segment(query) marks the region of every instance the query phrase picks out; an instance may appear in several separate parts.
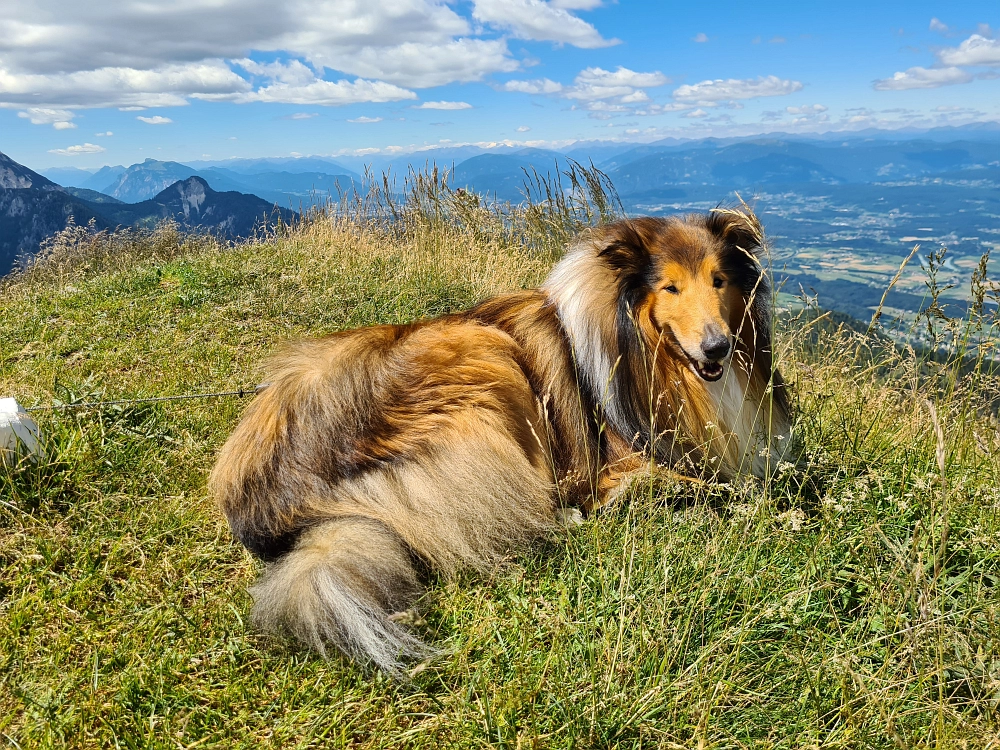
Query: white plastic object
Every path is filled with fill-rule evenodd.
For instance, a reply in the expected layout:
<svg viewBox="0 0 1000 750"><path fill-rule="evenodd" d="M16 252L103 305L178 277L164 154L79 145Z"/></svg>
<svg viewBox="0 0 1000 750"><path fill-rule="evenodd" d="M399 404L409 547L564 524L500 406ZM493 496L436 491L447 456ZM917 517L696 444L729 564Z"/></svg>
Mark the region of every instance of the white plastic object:
<svg viewBox="0 0 1000 750"><path fill-rule="evenodd" d="M37 425L14 398L0 398L0 463L11 465L15 463L18 455L25 454L36 458L44 454L39 444L39 433Z"/></svg>

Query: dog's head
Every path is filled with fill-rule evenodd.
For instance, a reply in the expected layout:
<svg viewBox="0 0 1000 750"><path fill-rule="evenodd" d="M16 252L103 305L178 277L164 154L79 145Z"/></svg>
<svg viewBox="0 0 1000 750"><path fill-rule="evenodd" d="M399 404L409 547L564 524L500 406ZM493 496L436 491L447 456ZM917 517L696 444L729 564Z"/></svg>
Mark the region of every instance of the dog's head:
<svg viewBox="0 0 1000 750"><path fill-rule="evenodd" d="M721 378L736 343L735 336L746 336L745 327L753 327L747 316L756 294L767 295L762 271L755 255L761 244L760 226L751 214L716 212L706 216L664 219L644 218L612 224L603 230L599 255L618 272L620 311L651 327L655 336L705 381L715 381Z"/></svg>

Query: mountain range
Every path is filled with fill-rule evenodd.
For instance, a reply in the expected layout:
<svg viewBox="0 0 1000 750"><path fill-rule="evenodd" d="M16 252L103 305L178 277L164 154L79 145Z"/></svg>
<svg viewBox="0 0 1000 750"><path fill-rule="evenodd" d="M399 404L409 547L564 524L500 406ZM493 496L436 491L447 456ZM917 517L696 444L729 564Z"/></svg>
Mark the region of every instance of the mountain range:
<svg viewBox="0 0 1000 750"><path fill-rule="evenodd" d="M184 227L206 230L225 238L233 239L251 236L258 228L272 225L280 217L285 223L294 221L297 214L256 196L236 191L216 191L202 178L196 175L176 180L147 200L131 203L85 188L63 187L0 153L0 276L9 272L20 258L36 252L44 239L65 228L71 220L80 225L92 222L97 230L111 229L118 226L152 226L165 219L173 219Z"/></svg>
<svg viewBox="0 0 1000 750"><path fill-rule="evenodd" d="M992 253L991 273L1000 276L1000 126L982 126L909 133L877 131L801 136L774 134L764 137L685 141L666 139L650 143L587 142L559 150L502 145L442 147L405 154L232 160L183 163L151 160L129 166L108 166L94 173L69 169L47 171L48 180L31 172L38 187L31 204L3 195L7 238L16 233L18 252L26 252L69 215L94 218L97 226L143 223L170 214L184 222L207 221L210 215L182 213L183 197L162 194L173 185L196 177L203 182L184 189L205 191L207 205L219 195L250 194L273 204L298 208L365 187L365 176L388 174L400 191L407 173L434 165L448 169L452 186L467 188L501 201L522 202L527 184L539 177L568 184L563 173L572 161L598 166L610 178L627 213L658 215L707 210L743 197L752 203L767 229L777 284L787 291L816 298L824 305L860 318L869 317L894 271L916 242L927 250L947 246L949 261L941 271L943 282L967 290L970 273L984 253ZM916 261L884 301L902 310L917 311L926 295L925 280ZM968 293L955 291L951 301L961 306ZM11 241L0 247L9 260Z"/></svg>
<svg viewBox="0 0 1000 750"><path fill-rule="evenodd" d="M136 203L150 199L175 182L194 176L201 177L214 191L250 193L279 206L299 209L339 198L341 194L350 193L363 182L361 176L333 161L316 158L237 159L218 162L193 162L189 164L149 158L130 167L118 166L104 167L95 173L73 168L57 168L44 171L47 177L65 186L94 190L128 203Z"/></svg>

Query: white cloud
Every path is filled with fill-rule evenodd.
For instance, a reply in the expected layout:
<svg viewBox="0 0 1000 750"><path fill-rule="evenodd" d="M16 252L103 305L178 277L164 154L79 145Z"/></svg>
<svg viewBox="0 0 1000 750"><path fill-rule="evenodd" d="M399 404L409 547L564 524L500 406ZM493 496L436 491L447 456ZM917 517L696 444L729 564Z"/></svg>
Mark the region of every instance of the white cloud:
<svg viewBox="0 0 1000 750"><path fill-rule="evenodd" d="M299 60L292 60L286 63L279 62L267 63L260 63L246 58L231 61L253 76L267 79L274 82L296 86L308 85L317 79L316 73Z"/></svg>
<svg viewBox="0 0 1000 750"><path fill-rule="evenodd" d="M347 120L347 122L354 123L366 124L373 123L377 123L383 121L383 117L377 117L359 116L359 117Z"/></svg>
<svg viewBox="0 0 1000 750"><path fill-rule="evenodd" d="M673 112L679 112L688 111L695 108L695 105L672 102L664 105L656 104L650 105L635 111L635 114L644 116L651 115L656 115Z"/></svg>
<svg viewBox="0 0 1000 750"><path fill-rule="evenodd" d="M692 38L692 41L699 43L706 43L710 40L706 33L700 32L696 36Z"/></svg>
<svg viewBox="0 0 1000 750"><path fill-rule="evenodd" d="M690 118L694 119L703 118L707 116L708 112L703 109L699 108L692 111L687 112L681 116L686 118Z"/></svg>
<svg viewBox="0 0 1000 750"><path fill-rule="evenodd" d="M755 79L719 79L702 81L696 84L679 86L673 93L675 99L682 102L701 103L787 95L802 89L803 84L798 81L782 79L772 75Z"/></svg>
<svg viewBox="0 0 1000 750"><path fill-rule="evenodd" d="M569 12L564 5L560 7L538 0L474 0L473 18L478 21L509 30L515 37L530 40L563 43L582 48L599 48L617 44L619 40L605 40L595 27Z"/></svg>
<svg viewBox="0 0 1000 750"><path fill-rule="evenodd" d="M892 90L927 89L951 85L968 83L973 80L973 76L966 71L956 67L928 69L921 67L913 67L904 72L896 72L891 78L876 80L873 84L873 88L883 91Z"/></svg>
<svg viewBox="0 0 1000 750"><path fill-rule="evenodd" d="M105 3L71 3L66 0L33 0L29 3L6 3L0 17L0 106L68 108L100 107L143 108L183 105L193 98L235 101L297 101L334 104L355 101L365 92L378 101L412 98L407 89L481 80L497 72L512 72L523 65L509 53L507 36L593 48L613 44L574 12L600 7L601 0L474 0L473 24L445 0L285 0L278 8L269 0L184 0L178 3L150 3L146 0L117 0ZM286 62L267 62L277 56Z"/></svg>
<svg viewBox="0 0 1000 750"><path fill-rule="evenodd" d="M515 130L520 133L527 132L531 130L531 128L527 126L520 126Z"/></svg>
<svg viewBox="0 0 1000 750"><path fill-rule="evenodd" d="M552 94L557 93L563 90L563 85L547 78L542 79L524 80L513 80L505 82L500 88L505 91L532 94Z"/></svg>
<svg viewBox="0 0 1000 750"><path fill-rule="evenodd" d="M791 106L785 108L786 112L793 115L809 115L822 113L827 111L827 107L820 104L812 104L814 105Z"/></svg>
<svg viewBox="0 0 1000 750"><path fill-rule="evenodd" d="M147 124L156 125L169 124L174 121L170 118L157 115L151 117L141 116L137 116L136 119Z"/></svg>
<svg viewBox="0 0 1000 750"><path fill-rule="evenodd" d="M612 103L607 101L594 101L586 103L585 108L591 112L616 113L626 113L631 111L630 108L621 104Z"/></svg>
<svg viewBox="0 0 1000 750"><path fill-rule="evenodd" d="M549 0L549 5L555 8L559 8L567 10L592 10L603 5L603 0Z"/></svg>
<svg viewBox="0 0 1000 750"><path fill-rule="evenodd" d="M343 80L335 82L315 78L312 82L302 85L277 82L254 91L236 96L215 97L219 99L227 99L241 103L250 102L285 103L304 105L335 106L372 102L383 102L416 99L417 95L413 92L385 82L357 79L353 81ZM198 98L209 98L204 95Z"/></svg>
<svg viewBox="0 0 1000 750"><path fill-rule="evenodd" d="M0 56L15 69L51 73L109 67L153 69L169 63L198 62L209 59L245 58L248 51L269 52L286 51L291 56L316 62L322 55L351 56L368 47L389 49L406 42L434 44L472 33L469 22L439 0L286 0L278 10L269 0L186 0L176 3L150 3L139 0L120 0L103 3L71 3L66 0L35 0L6 7L0 26Z"/></svg>
<svg viewBox="0 0 1000 750"><path fill-rule="evenodd" d="M85 154L90 154L103 152L107 149L101 146L89 143L71 146L64 149L50 149L48 153L65 156L71 156Z"/></svg>
<svg viewBox="0 0 1000 750"><path fill-rule="evenodd" d="M632 95L640 88L657 87L669 83L669 79L660 72L641 73L619 66L614 72L597 67L587 68L577 75L573 87L564 91L563 97L583 101L592 101Z"/></svg>
<svg viewBox="0 0 1000 750"><path fill-rule="evenodd" d="M649 96L642 90L637 90L632 93L621 97L619 101L627 104L640 103L649 101Z"/></svg>
<svg viewBox="0 0 1000 750"><path fill-rule="evenodd" d="M938 51L937 55L942 64L948 66L991 66L1000 65L1000 40L987 38L978 34L973 34L956 48L946 48Z"/></svg>
<svg viewBox="0 0 1000 750"><path fill-rule="evenodd" d="M452 101L427 101L414 108L418 109L439 110L462 110L471 109L472 105L466 102Z"/></svg>
<svg viewBox="0 0 1000 750"><path fill-rule="evenodd" d="M349 60L330 60L339 64L330 66L339 69L349 68L353 74L374 78L380 78L405 86L420 88L436 87L454 82L475 82L495 72L513 72L519 68L518 62L510 58L506 43L502 40L458 39L446 43L432 44L403 43L387 51L369 46Z"/></svg>
<svg viewBox="0 0 1000 750"><path fill-rule="evenodd" d="M319 113L313 113L299 112L291 114L288 119L295 120L303 120L315 118Z"/></svg>
<svg viewBox="0 0 1000 750"><path fill-rule="evenodd" d="M51 124L55 130L73 129L77 126L70 121L75 117L75 113L64 109L60 109L37 107L30 107L25 110L18 113L18 117L28 119L32 124L39 125Z"/></svg>
<svg viewBox="0 0 1000 750"><path fill-rule="evenodd" d="M103 132L95 133L96 138L97 137L110 137L114 135L112 131L107 131Z"/></svg>
<svg viewBox="0 0 1000 750"><path fill-rule="evenodd" d="M181 106L187 104L187 97L201 97L228 95L250 89L250 85L219 60L200 63L166 66L153 70L142 70L120 67L109 67L62 74L14 73L0 66L0 101L7 106L34 103L40 100L53 107L136 107Z"/></svg>
<svg viewBox="0 0 1000 750"><path fill-rule="evenodd" d="M929 24L929 30L936 31L942 33L946 33L949 31L949 27L938 19L939 18L933 17L932 18Z"/></svg>
<svg viewBox="0 0 1000 750"><path fill-rule="evenodd" d="M500 90L532 94L549 94L580 102L571 109L583 108L589 112L589 116L595 119L607 120L618 114L660 114L656 110L662 105L651 105L638 112L634 105L648 103L651 97L645 92L644 87L658 87L669 83L669 79L658 71L650 72L638 72L619 66L614 72L597 67L586 68L577 75L572 86L566 86L546 78L530 80L511 80L498 87Z"/></svg>

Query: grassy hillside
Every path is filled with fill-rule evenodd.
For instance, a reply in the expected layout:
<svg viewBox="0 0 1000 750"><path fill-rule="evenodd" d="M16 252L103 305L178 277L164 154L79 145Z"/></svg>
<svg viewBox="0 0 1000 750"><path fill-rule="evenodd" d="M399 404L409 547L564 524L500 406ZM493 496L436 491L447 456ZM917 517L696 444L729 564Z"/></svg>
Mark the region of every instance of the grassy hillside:
<svg viewBox="0 0 1000 750"><path fill-rule="evenodd" d="M946 354L962 343L962 321L943 322L944 363L937 365L805 314L791 320L780 338L782 365L794 386L808 482L790 475L704 492L646 482L634 488L629 503L510 558L494 575L432 581L415 629L448 655L415 668L411 683L396 684L335 659L327 662L250 632L248 588L261 566L238 546L205 493L205 474L246 403L232 398L35 413L47 438L47 459L0 470L0 738L11 747L622 747L987 747L1000 731L1000 472L996 377ZM0 289L0 396L15 395L25 405L230 390L260 382L260 362L284 339L378 322L398 322L461 308L491 294L539 283L571 231L595 213L550 202L503 215L425 181L402 207L380 201L339 220L328 216L253 244L223 246L207 238L184 238L171 228L109 236L73 229L33 269Z"/></svg>

